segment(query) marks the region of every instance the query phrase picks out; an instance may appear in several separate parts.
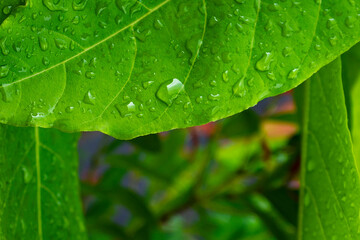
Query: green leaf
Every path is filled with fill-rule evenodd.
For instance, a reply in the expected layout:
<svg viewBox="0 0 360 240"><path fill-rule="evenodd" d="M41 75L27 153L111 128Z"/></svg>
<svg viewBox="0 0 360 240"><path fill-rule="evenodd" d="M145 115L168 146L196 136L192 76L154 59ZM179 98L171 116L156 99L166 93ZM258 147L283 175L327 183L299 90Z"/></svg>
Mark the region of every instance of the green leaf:
<svg viewBox="0 0 360 240"><path fill-rule="evenodd" d="M79 194L76 145L78 138L77 134L73 135L62 133L56 130L47 130L36 128L19 128L7 126L0 126L0 150L0 239L86 239L85 228L83 224L81 204Z"/></svg>
<svg viewBox="0 0 360 240"><path fill-rule="evenodd" d="M166 0L64 1L27 1L26 8L20 8L2 23L0 29L1 48L0 69L0 81L2 96L0 103L0 122L19 126L32 126L53 127L68 131L98 130L122 139L173 129L197 125L229 116L255 105L261 99L281 93L293 88L360 40L360 22L358 18L359 1L318 0L312 1L287 1L235 0Z"/></svg>
<svg viewBox="0 0 360 240"><path fill-rule="evenodd" d="M0 5L0 23L9 16L12 11L17 7L25 3L25 0L1 0Z"/></svg>
<svg viewBox="0 0 360 240"><path fill-rule="evenodd" d="M343 71L345 96L347 101L347 108L349 115L349 125L351 132L352 136L354 153L358 169L359 169L360 164L360 104L359 100L360 90L360 44L358 44L342 56L343 61L343 65L344 73Z"/></svg>
<svg viewBox="0 0 360 240"><path fill-rule="evenodd" d="M338 59L321 70L308 81L305 86L303 125L303 140L301 188L301 193L299 225L299 239L330 239L334 238L345 239L360 239L359 225L360 185L352 149L351 138L347 123L347 116L341 76L341 61Z"/></svg>

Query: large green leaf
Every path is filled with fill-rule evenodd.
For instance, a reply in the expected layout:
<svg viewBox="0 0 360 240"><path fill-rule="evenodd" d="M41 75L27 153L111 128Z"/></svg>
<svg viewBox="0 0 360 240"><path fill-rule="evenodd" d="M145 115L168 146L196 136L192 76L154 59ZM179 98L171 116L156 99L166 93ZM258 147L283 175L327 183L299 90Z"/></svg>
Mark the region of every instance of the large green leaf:
<svg viewBox="0 0 360 240"><path fill-rule="evenodd" d="M122 139L182 127L198 125L234 114L254 105L261 99L284 92L296 86L360 40L360 23L358 16L359 1L319 0L304 1L236 0L105 0L99 1L77 0L69 1L37 0L27 2L26 8L20 8L3 22L0 28L0 45L2 54L0 60L0 81L2 96L0 103L0 122L19 126L32 126L53 127L68 131L98 130Z"/></svg>
<svg viewBox="0 0 360 240"><path fill-rule="evenodd" d="M341 60L336 60L321 70L305 83L303 126L303 142L302 165L300 214L299 225L299 239L360 239L359 225L360 197L360 184L352 149L351 138L347 123L347 115L341 77Z"/></svg>
<svg viewBox="0 0 360 240"><path fill-rule="evenodd" d="M56 130L47 130L36 128L19 128L7 126L0 126L0 240L23 239L36 240L49 239L86 239L82 216L82 210L79 197L79 191L77 169L76 144L79 136L62 133Z"/></svg>

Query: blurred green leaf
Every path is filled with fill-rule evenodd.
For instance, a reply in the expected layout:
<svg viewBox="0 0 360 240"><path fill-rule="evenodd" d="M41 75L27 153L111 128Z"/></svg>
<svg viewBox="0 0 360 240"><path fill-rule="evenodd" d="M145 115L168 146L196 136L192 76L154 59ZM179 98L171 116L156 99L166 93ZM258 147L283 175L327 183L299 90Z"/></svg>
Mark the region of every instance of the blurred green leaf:
<svg viewBox="0 0 360 240"><path fill-rule="evenodd" d="M347 123L347 115L341 76L341 60L337 59L314 75L305 85L303 124L303 140L301 188L301 196L299 218L299 239L317 239L321 238L328 239L360 239L358 219L360 207L360 183L353 154L350 134Z"/></svg>
<svg viewBox="0 0 360 240"><path fill-rule="evenodd" d="M260 121L259 116L252 110L250 109L235 115L229 118L224 119L222 125L221 132L219 133L225 137L233 138L236 137L245 137L257 134L259 132L260 128Z"/></svg>
<svg viewBox="0 0 360 240"><path fill-rule="evenodd" d="M290 224L284 219L282 217L267 199L261 195L257 194L252 194L244 198L245 203L256 213L267 227L273 234L278 240L286 240L295 239L296 230L295 226Z"/></svg>

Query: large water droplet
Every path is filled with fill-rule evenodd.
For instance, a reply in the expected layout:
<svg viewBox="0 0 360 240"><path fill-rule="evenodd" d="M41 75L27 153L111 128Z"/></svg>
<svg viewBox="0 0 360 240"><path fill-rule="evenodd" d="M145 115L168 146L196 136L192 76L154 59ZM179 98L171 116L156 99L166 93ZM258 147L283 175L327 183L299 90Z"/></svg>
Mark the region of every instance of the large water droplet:
<svg viewBox="0 0 360 240"><path fill-rule="evenodd" d="M83 102L90 105L94 105L95 103L96 98L94 97L90 90L85 94L85 95L83 99Z"/></svg>
<svg viewBox="0 0 360 240"><path fill-rule="evenodd" d="M270 52L266 52L263 56L256 64L256 69L260 71L268 71L270 69L270 65L273 60L272 55L272 53Z"/></svg>
<svg viewBox="0 0 360 240"><path fill-rule="evenodd" d="M3 101L8 103L12 101L13 101L14 97L16 94L16 90L13 84L4 84L0 87L0 91L2 95L2 99Z"/></svg>
<svg viewBox="0 0 360 240"><path fill-rule="evenodd" d="M123 117L127 117L131 116L135 111L136 113L136 105L132 102L129 103L124 105L117 104L116 107L116 108L119 112L122 118Z"/></svg>
<svg viewBox="0 0 360 240"><path fill-rule="evenodd" d="M115 0L116 6L122 11L123 11L124 14L127 14L128 12L129 7L133 6L136 2L136 0Z"/></svg>
<svg viewBox="0 0 360 240"><path fill-rule="evenodd" d="M51 11L67 11L69 10L65 7L66 1L67 0L60 0L56 1L52 0L42 0L44 5Z"/></svg>
<svg viewBox="0 0 360 240"><path fill-rule="evenodd" d="M161 84L156 94L156 95L159 99L165 103L170 106L172 103L177 97L180 92L183 91L183 87L184 87L183 83L179 80L175 78L162 84Z"/></svg>
<svg viewBox="0 0 360 240"><path fill-rule="evenodd" d="M56 45L58 49L63 50L67 48L67 42L63 39L59 38L55 38L54 40L55 44Z"/></svg>
<svg viewBox="0 0 360 240"><path fill-rule="evenodd" d="M46 38L41 36L38 37L39 43L41 50L46 51L48 48L48 43Z"/></svg>
<svg viewBox="0 0 360 240"><path fill-rule="evenodd" d="M237 83L236 82L233 86L232 91L233 89L233 94L238 97L242 97L246 95L246 90L244 82L244 79L239 80Z"/></svg>

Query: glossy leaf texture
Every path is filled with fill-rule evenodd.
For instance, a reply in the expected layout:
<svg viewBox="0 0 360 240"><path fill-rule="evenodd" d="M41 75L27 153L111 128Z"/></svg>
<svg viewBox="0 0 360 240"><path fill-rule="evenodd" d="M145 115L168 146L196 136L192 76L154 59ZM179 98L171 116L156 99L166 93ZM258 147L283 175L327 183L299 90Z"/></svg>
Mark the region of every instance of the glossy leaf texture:
<svg viewBox="0 0 360 240"><path fill-rule="evenodd" d="M360 102L360 48L360 44L358 44L342 56L343 64L343 70L344 86L345 94L347 102L347 107L349 114L349 125L351 132L352 136L354 153L358 168L359 170L360 164Z"/></svg>
<svg viewBox="0 0 360 240"><path fill-rule="evenodd" d="M359 178L352 149L351 137L347 123L347 115L341 75L341 62L339 58L322 69L309 80L305 84L303 126L303 140L301 190L299 229L299 239L360 239L359 224L360 188Z"/></svg>
<svg viewBox="0 0 360 240"><path fill-rule="evenodd" d="M253 106L261 99L281 93L293 88L360 40L359 1L317 0L306 1L216 0L106 0L102 1L70 0L27 1L26 8L20 8L3 22L0 28L0 89L2 96L0 103L0 122L19 126L53 127L68 131L91 131L98 130L121 139L128 139L141 135L202 124L232 115Z"/></svg>
<svg viewBox="0 0 360 240"><path fill-rule="evenodd" d="M34 239L38 240L47 239L86 239L80 199L77 169L77 150L76 145L78 138L77 134L68 134L62 133L57 130L33 128L22 128L0 125L0 239Z"/></svg>

